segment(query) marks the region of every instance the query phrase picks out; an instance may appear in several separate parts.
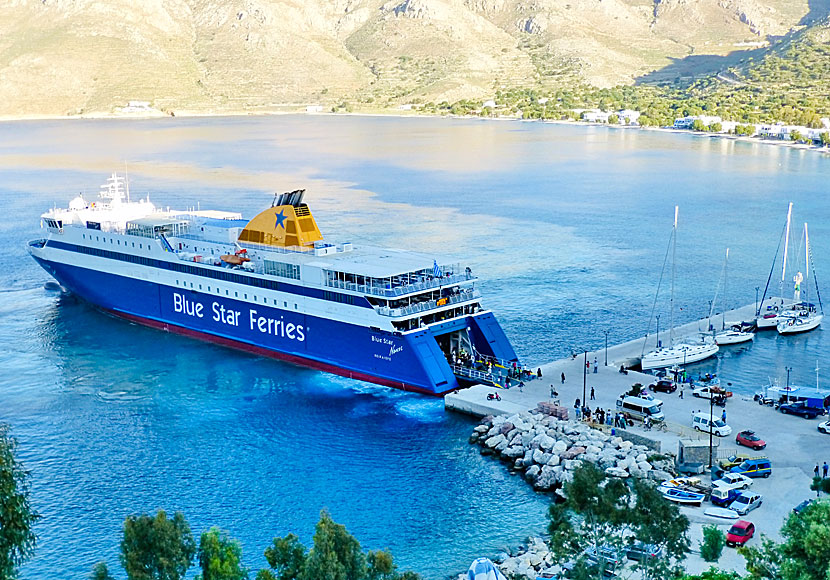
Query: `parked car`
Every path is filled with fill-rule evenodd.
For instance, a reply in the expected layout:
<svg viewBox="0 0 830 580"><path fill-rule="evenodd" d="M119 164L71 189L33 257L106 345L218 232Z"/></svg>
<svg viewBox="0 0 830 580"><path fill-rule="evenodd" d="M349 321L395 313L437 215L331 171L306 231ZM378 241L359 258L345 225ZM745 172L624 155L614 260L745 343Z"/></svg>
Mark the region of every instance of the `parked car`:
<svg viewBox="0 0 830 580"><path fill-rule="evenodd" d="M766 446L766 442L755 434L755 432L751 430L743 430L736 437L736 443L748 447L758 450L764 449Z"/></svg>
<svg viewBox="0 0 830 580"><path fill-rule="evenodd" d="M654 383L648 386L650 390L656 392L672 393L677 390L677 386L675 382L669 379L661 379Z"/></svg>
<svg viewBox="0 0 830 580"><path fill-rule="evenodd" d="M768 458L757 458L746 460L739 465L731 468L729 471L732 473L738 473L752 478L759 477L770 477L772 470L771 463Z"/></svg>
<svg viewBox="0 0 830 580"><path fill-rule="evenodd" d="M652 544L648 544L641 542L635 542L626 546L625 554L628 559L640 562L647 560L649 558L659 558L662 554L662 547Z"/></svg>
<svg viewBox="0 0 830 580"><path fill-rule="evenodd" d="M807 507L816 501L812 499L808 499L801 502L797 505L791 510L795 513L800 513Z"/></svg>
<svg viewBox="0 0 830 580"><path fill-rule="evenodd" d="M762 496L757 493L744 491L734 499L734 500L729 507L740 515L745 515L758 507L762 504Z"/></svg>
<svg viewBox="0 0 830 580"><path fill-rule="evenodd" d="M807 406L804 402L796 402L787 404L783 404L779 407L779 411L784 414L790 414L800 416L806 419L814 419L821 414L821 410L816 408Z"/></svg>
<svg viewBox="0 0 830 580"><path fill-rule="evenodd" d="M731 434L732 428L715 415L710 420L710 413L701 413L693 414L692 422L695 430L706 432L710 432L719 437L727 436Z"/></svg>
<svg viewBox="0 0 830 580"><path fill-rule="evenodd" d="M741 464L745 460L756 458L758 456L754 456L747 454L739 453L720 460L719 463L721 469L727 471L736 466Z"/></svg>
<svg viewBox="0 0 830 580"><path fill-rule="evenodd" d="M584 562L591 574L595 576L599 570L600 562L603 564L602 572L605 577L614 577L623 564L622 560L618 552L610 546L601 546L598 552L592 547L587 549L583 552L584 556ZM575 560L563 564L564 576L571 577L576 564Z"/></svg>
<svg viewBox="0 0 830 580"><path fill-rule="evenodd" d="M739 473L735 473L727 472L729 473L724 473L720 479L713 481L713 486L725 489L738 489L743 490L748 488L754 482L750 478Z"/></svg>
<svg viewBox="0 0 830 580"><path fill-rule="evenodd" d="M743 545L754 536L755 530L755 526L751 522L744 520L739 520L728 530L726 537L726 544L729 546L734 546Z"/></svg>
<svg viewBox="0 0 830 580"><path fill-rule="evenodd" d="M711 504L722 507L728 507L742 492L741 490L718 487L713 487L710 496Z"/></svg>
<svg viewBox="0 0 830 580"><path fill-rule="evenodd" d="M817 426L818 431L825 434L830 434L830 421L824 421Z"/></svg>

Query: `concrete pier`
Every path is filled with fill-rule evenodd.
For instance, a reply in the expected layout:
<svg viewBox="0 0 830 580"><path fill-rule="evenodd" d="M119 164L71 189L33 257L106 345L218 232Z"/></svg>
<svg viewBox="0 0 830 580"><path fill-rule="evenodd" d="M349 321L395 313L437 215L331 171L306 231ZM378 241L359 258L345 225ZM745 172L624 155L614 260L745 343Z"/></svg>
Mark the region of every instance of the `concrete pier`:
<svg viewBox="0 0 830 580"><path fill-rule="evenodd" d="M743 518L754 522L759 532L779 541L781 524L799 501L817 496L809 488L815 465L830 460L830 436L818 432L816 426L827 417L810 420L782 414L768 406L761 406L750 397L735 395L726 404L727 422L732 428L732 435L722 438L714 437L713 461L735 452L770 457L774 471L770 478L754 480L751 490L762 493L763 505ZM576 399L594 410L599 407L615 412L616 399L638 381L646 386L655 380L655 376L632 371L625 375L619 373L620 362L639 357L643 350L643 338L608 347L608 366L605 366L605 348L587 354L591 366L583 386L584 354L542 365L543 378L527 381L521 392L516 386L507 390L478 385L445 396L445 408L477 416L511 414L536 408L538 402L559 399L561 405L569 409L570 418L574 420L574 406ZM669 431L645 431L639 422L629 430L657 442L662 452L677 453L679 439L688 438L708 441L710 435L692 430L691 416L695 412L709 412L709 400L694 397L688 388L681 400L679 390L672 394L656 393L655 397L663 401ZM726 530L733 523L704 516L702 508L681 507L692 522L692 538L695 548L704 524L715 524ZM768 447L759 453L735 444L735 434L750 428L767 441ZM726 324L754 319L755 305L751 304L726 313ZM744 573L744 560L728 547L718 565ZM676 339L706 329L706 319L676 328L674 334ZM709 566L693 553L686 563L689 573L699 573ZM497 392L501 397L501 401L487 400L487 394ZM646 351L655 348L656 337L651 334ZM670 334L661 330L662 344L668 344ZM720 329L721 317L712 318L712 324ZM713 407L715 416L720 418L723 408ZM756 546L760 540L757 534L749 543ZM559 395L551 398L551 385ZM593 373L595 357L598 363L597 373ZM566 381L562 383L560 374L564 372ZM701 478L708 483L708 472Z"/></svg>

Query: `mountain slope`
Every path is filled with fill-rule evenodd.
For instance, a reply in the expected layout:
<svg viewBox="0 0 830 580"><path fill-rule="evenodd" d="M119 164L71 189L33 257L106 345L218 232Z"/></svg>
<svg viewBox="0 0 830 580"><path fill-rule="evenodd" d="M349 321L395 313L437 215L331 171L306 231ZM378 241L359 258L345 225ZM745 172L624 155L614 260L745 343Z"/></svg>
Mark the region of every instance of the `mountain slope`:
<svg viewBox="0 0 830 580"><path fill-rule="evenodd" d="M581 82L599 86L623 85L683 58L694 68L694 56L726 54L786 33L825 10L817 0L217 0L9 0L0 6L0 115L59 115L85 113L111 113L131 100L144 100L165 111L224 112L271 110L286 104L358 102L384 107L414 100L435 101L483 98L504 87L549 88Z"/></svg>

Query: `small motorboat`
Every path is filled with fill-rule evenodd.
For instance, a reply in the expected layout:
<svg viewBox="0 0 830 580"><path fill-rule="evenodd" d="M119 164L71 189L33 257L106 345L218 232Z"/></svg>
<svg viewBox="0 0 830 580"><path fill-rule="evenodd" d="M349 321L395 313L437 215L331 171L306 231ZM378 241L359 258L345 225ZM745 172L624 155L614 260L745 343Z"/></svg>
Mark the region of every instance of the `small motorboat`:
<svg viewBox="0 0 830 580"><path fill-rule="evenodd" d="M705 494L686 490L678 487L672 487L670 488L663 488L661 492L664 498L677 503L691 505L701 505L705 498Z"/></svg>
<svg viewBox="0 0 830 580"><path fill-rule="evenodd" d="M709 507L704 510L704 515L720 519L726 519L731 520L738 519L739 514L733 510L727 508L717 507Z"/></svg>

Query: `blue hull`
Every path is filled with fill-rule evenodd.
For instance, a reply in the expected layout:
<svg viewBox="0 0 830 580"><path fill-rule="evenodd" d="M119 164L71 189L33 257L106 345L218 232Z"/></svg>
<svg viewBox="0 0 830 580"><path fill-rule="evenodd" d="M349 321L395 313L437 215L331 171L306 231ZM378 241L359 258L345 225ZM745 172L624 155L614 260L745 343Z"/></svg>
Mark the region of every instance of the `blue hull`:
<svg viewBox="0 0 830 580"><path fill-rule="evenodd" d="M406 335L330 320L253 301L254 289L249 290L245 300L190 289L178 288L35 258L60 284L81 298L111 313L149 326L209 341L349 377L397 388L439 396L460 387L434 336L452 328L426 328ZM490 312L451 321L452 326L470 327L470 335L478 351L507 360L516 359L515 352L495 318Z"/></svg>

